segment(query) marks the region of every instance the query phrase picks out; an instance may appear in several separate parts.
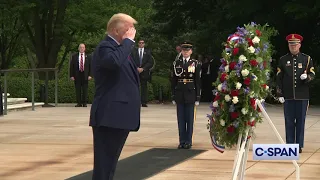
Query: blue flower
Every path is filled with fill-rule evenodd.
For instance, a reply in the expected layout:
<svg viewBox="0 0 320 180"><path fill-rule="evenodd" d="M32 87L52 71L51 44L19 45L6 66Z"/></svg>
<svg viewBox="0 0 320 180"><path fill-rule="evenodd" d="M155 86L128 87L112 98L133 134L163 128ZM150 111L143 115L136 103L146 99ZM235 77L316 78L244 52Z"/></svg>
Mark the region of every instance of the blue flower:
<svg viewBox="0 0 320 180"><path fill-rule="evenodd" d="M249 86L248 88L247 86L244 90L245 94L248 94L250 90Z"/></svg>
<svg viewBox="0 0 320 180"><path fill-rule="evenodd" d="M260 63L259 68L260 66L260 70L264 70L264 68L263 63Z"/></svg>
<svg viewBox="0 0 320 180"><path fill-rule="evenodd" d="M239 121L235 121L233 124L233 125L236 129L239 125Z"/></svg>
<svg viewBox="0 0 320 180"><path fill-rule="evenodd" d="M255 49L255 53L259 53L261 50L259 47Z"/></svg>
<svg viewBox="0 0 320 180"><path fill-rule="evenodd" d="M255 22L251 22L251 26L256 26L257 24Z"/></svg>
<svg viewBox="0 0 320 180"><path fill-rule="evenodd" d="M234 112L235 110L235 108L233 104L229 107L229 112Z"/></svg>
<svg viewBox="0 0 320 180"><path fill-rule="evenodd" d="M225 69L224 65L221 65L219 69L221 71L219 72L224 72L225 70Z"/></svg>

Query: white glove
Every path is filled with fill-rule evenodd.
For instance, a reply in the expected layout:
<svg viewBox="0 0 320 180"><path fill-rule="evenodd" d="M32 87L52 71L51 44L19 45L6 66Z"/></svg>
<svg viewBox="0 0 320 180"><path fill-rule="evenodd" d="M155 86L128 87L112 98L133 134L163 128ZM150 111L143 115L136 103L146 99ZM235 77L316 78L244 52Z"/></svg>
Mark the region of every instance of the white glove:
<svg viewBox="0 0 320 180"><path fill-rule="evenodd" d="M303 80L307 79L307 74L303 73L305 74L301 74L300 79Z"/></svg>
<svg viewBox="0 0 320 180"><path fill-rule="evenodd" d="M173 103L171 104L176 105L176 102L174 101L171 102Z"/></svg>
<svg viewBox="0 0 320 180"><path fill-rule="evenodd" d="M285 101L284 97L279 97L279 99L278 99L280 103L284 103Z"/></svg>
<svg viewBox="0 0 320 180"><path fill-rule="evenodd" d="M195 104L197 107L199 105L199 101L196 101Z"/></svg>

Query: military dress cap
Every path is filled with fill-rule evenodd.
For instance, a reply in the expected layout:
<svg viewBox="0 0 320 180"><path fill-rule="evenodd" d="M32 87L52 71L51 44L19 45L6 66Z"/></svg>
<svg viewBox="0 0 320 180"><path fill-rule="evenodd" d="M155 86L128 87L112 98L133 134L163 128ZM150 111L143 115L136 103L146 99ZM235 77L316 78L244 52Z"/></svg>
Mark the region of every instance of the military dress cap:
<svg viewBox="0 0 320 180"><path fill-rule="evenodd" d="M303 38L301 35L297 34L290 34L286 37L286 41L287 40L289 44L298 44L302 42Z"/></svg>
<svg viewBox="0 0 320 180"><path fill-rule="evenodd" d="M192 43L191 43L187 41L183 41L185 42L181 43L181 48L184 49L192 49L193 46Z"/></svg>

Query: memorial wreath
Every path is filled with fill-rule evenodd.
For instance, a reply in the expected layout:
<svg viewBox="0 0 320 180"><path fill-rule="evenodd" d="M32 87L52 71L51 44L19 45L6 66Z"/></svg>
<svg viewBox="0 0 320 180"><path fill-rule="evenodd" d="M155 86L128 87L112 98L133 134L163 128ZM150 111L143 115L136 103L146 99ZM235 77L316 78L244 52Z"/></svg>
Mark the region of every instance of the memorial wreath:
<svg viewBox="0 0 320 180"><path fill-rule="evenodd" d="M210 106L212 113L208 115L209 120L207 126L209 130L213 147L222 153L226 147L230 148L237 144L239 136L243 136L248 128L252 128L263 121L258 107L257 109L256 100L263 100L271 93L268 84L269 77L271 70L270 66L272 59L272 46L269 41L272 36L276 35L277 31L266 24L262 26L253 22L242 27L238 27L236 32L228 37L227 41L224 44L225 48L223 51L217 80L213 84L216 88L214 91L215 97Z"/></svg>

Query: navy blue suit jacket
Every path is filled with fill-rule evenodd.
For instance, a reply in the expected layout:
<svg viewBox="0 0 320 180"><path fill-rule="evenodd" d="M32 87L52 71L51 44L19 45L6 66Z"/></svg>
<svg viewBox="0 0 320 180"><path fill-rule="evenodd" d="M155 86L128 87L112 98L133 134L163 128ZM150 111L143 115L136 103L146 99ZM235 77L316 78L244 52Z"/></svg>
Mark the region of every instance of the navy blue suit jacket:
<svg viewBox="0 0 320 180"><path fill-rule="evenodd" d="M140 116L141 104L139 86L139 74L130 55L132 49L134 45L133 41L129 39L124 39L121 45L119 45L111 38L108 36L103 40L102 40L96 48L91 62L92 68L92 72L95 82L95 94L90 115L90 126L97 126L95 127L104 126L113 128L126 129L132 131L138 131L140 124Z"/></svg>

